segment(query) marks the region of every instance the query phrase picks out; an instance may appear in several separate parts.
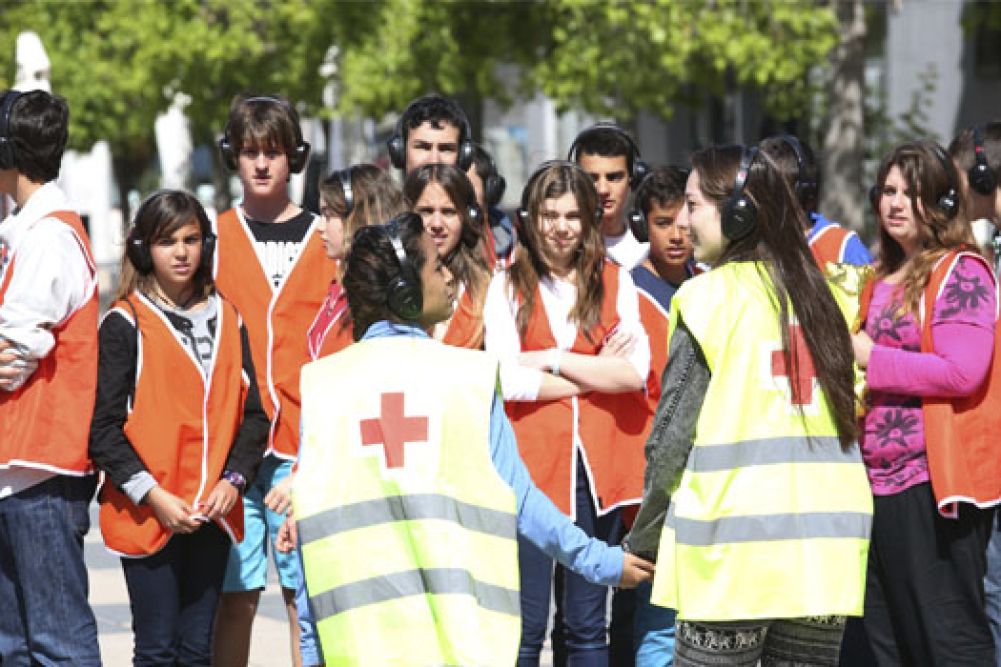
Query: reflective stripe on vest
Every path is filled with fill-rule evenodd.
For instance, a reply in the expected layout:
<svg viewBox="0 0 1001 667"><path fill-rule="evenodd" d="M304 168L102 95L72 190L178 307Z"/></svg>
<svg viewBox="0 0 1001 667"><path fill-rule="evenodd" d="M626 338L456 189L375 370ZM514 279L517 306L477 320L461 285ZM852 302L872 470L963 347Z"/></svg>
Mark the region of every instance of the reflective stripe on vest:
<svg viewBox="0 0 1001 667"><path fill-rule="evenodd" d="M497 372L497 361L480 352L449 347L425 338L395 337L366 340L305 366L302 372L303 402L303 443L292 495L301 542L305 576L327 664L510 665L516 660L520 626L515 500L513 490L496 474L489 450L489 425Z"/></svg>
<svg viewBox="0 0 1001 667"><path fill-rule="evenodd" d="M786 368L777 316L763 267L750 263L730 263L686 282L676 294L671 315L671 332L681 318L701 347L712 374L696 427L695 441L678 487L674 491L662 535L652 599L656 604L677 609L680 618L710 621L786 618L820 615L861 615L872 508L871 494L858 446L842 449L824 393L812 374L812 362L793 321L789 335L790 344L799 347L798 372Z"/></svg>

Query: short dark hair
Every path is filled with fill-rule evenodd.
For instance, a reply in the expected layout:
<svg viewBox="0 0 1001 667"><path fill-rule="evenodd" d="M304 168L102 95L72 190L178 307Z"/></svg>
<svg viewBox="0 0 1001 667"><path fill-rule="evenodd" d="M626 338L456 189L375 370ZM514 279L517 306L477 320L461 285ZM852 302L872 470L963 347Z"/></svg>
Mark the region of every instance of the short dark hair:
<svg viewBox="0 0 1001 667"><path fill-rule="evenodd" d="M988 167L994 172L996 177L1001 181L1001 121L993 121L980 126L984 152ZM968 171L976 162L975 153L974 128L966 128L950 144L948 150L950 156L957 164L959 169L964 172Z"/></svg>
<svg viewBox="0 0 1001 667"><path fill-rule="evenodd" d="M345 262L345 269L341 283L345 291L353 322L353 339L358 341L374 322L395 318L388 304L389 285L401 276L401 267L391 240L384 225L370 225L358 229L352 238ZM417 281L416 289L421 289L420 274L427 260L421 242L424 229L421 216L411 213L405 213L395 219L399 221L399 234L409 263L413 270L410 279Z"/></svg>
<svg viewBox="0 0 1001 667"><path fill-rule="evenodd" d="M655 203L661 206L672 206L680 203L684 200L686 183L689 175L689 170L673 166L660 166L655 168L644 178L636 192L635 197L636 206L648 217Z"/></svg>
<svg viewBox="0 0 1001 667"><path fill-rule="evenodd" d="M632 172L635 155L634 144L630 142L624 130L610 127L604 127L600 126L588 128L577 135L572 145L570 159L579 163L581 156L586 155L597 155L603 157L615 157L622 156L626 158L628 172Z"/></svg>
<svg viewBox="0 0 1001 667"><path fill-rule="evenodd" d="M15 100L11 108L8 132L14 148L14 168L32 182L41 183L55 180L59 173L63 154L68 138L69 109L64 99L43 91L31 91L22 94Z"/></svg>
<svg viewBox="0 0 1001 667"><path fill-rule="evenodd" d="M473 166L484 187L485 202L488 208L495 207L500 203L500 199L503 195L504 187L494 188L493 192L488 192L486 186L490 177L500 177L496 164L490 154L480 144L474 144L473 157ZM492 198L486 195L493 195Z"/></svg>
<svg viewBox="0 0 1001 667"><path fill-rule="evenodd" d="M404 111L400 121L401 137L406 140L411 129L415 129L425 122L429 122L435 129L440 128L445 122L459 129L459 142L472 139L467 135L468 121L466 114L456 102L437 94L430 94L414 99Z"/></svg>
<svg viewBox="0 0 1001 667"><path fill-rule="evenodd" d="M233 98L226 127L226 133L233 151L237 155L247 146L254 146L279 149L291 159L295 154L302 137L299 115L291 103L283 97L272 95L256 95L240 94Z"/></svg>
<svg viewBox="0 0 1001 667"><path fill-rule="evenodd" d="M782 176L787 181L800 204L808 214L817 211L820 181L820 175L813 150L807 142L797 137L789 140L789 135L779 135L764 139L759 145L760 150L770 157ZM799 159L792 143L793 139L799 143L802 168L800 168ZM795 186L798 180L801 183L812 183L816 187L808 187L797 190Z"/></svg>

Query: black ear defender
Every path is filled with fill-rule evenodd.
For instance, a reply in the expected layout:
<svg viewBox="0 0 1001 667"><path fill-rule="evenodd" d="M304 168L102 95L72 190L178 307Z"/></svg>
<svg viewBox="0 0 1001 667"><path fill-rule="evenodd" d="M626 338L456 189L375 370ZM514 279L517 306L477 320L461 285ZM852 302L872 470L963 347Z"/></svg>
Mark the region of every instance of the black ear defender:
<svg viewBox="0 0 1001 667"><path fill-rule="evenodd" d="M387 147L392 164L396 169L405 170L406 166L406 140L404 136L404 124L417 106L425 103L433 98L443 100L445 104L449 106L455 116L461 119L460 132L456 166L464 172L468 170L473 161L475 146L471 139L472 135L471 127L465 113L458 104L446 98L435 95L429 95L420 97L410 102L398 119L395 125L393 134L387 141Z"/></svg>
<svg viewBox="0 0 1001 667"><path fill-rule="evenodd" d="M643 190L650 173L648 173L642 180L636 189L636 193L634 197L634 206L636 207L627 214L627 221L630 230L635 239L642 243L649 242L649 228L646 216L642 208Z"/></svg>
<svg viewBox="0 0 1001 667"><path fill-rule="evenodd" d="M721 216L721 227L723 235L732 242L745 238L755 230L757 212L756 205L744 192L750 170L758 153L758 147L742 147L741 159L736 175L733 191L730 196L725 202Z"/></svg>
<svg viewBox="0 0 1001 667"><path fill-rule="evenodd" d="M780 139L786 143L792 150L797 162L797 175L793 187L794 193L801 204L814 199L818 196L818 182L814 179L808 178L805 172L805 152L801 143L796 136L790 134L780 135Z"/></svg>
<svg viewBox="0 0 1001 667"><path fill-rule="evenodd" d="M578 163L580 155L580 145L588 136L601 131L610 131L623 138L630 147L630 155L628 161L631 166L630 173L630 183L631 189L636 189L650 171L649 165L642 161L640 151L634 139L622 128L613 122L607 121L601 121L580 132L573 141L568 152L567 161Z"/></svg>
<svg viewBox="0 0 1001 667"><path fill-rule="evenodd" d="M946 174L949 184L947 190L938 196L936 203L937 208L948 218L955 216L959 209L959 200L958 191L953 173L955 167L951 160L942 147L933 141L928 141L927 145L938 160Z"/></svg>
<svg viewBox="0 0 1001 667"><path fill-rule="evenodd" d="M15 155L14 140L11 134L10 123L13 105L23 93L15 90L8 90L0 101L0 169L5 170L14 168L15 164Z"/></svg>
<svg viewBox="0 0 1001 667"><path fill-rule="evenodd" d="M483 180L484 198L485 202L488 207L497 206L500 202L506 190L506 181L504 177L500 175L495 162L490 154L486 151L482 149L482 153L487 159L487 175Z"/></svg>
<svg viewBox="0 0 1001 667"><path fill-rule="evenodd" d="M967 173L969 185L975 191L983 195L989 195L994 193L998 186L997 174L991 169L986 156L985 146L984 127L978 125L973 130L974 154L975 162L969 169Z"/></svg>
<svg viewBox="0 0 1001 667"><path fill-rule="evenodd" d="M352 166L337 172L339 181L342 188L345 206L344 218L348 217L352 212L354 205L354 198L352 186Z"/></svg>
<svg viewBox="0 0 1001 667"><path fill-rule="evenodd" d="M137 225L144 215L152 200L156 197L163 194L163 191L157 191L146 198L139 206L133 219L132 227L126 238L125 247L125 253L130 262L138 273L144 277L153 272L153 262L149 243L138 234ZM216 242L216 235L209 230L202 230L202 247L199 270L211 271Z"/></svg>
<svg viewBox="0 0 1001 667"><path fill-rule="evenodd" d="M401 228L406 225L422 223L419 216L411 212L406 212L392 219L381 227L393 246L399 269L397 276L392 279L387 287L387 305L393 314L405 321L414 321L418 319L423 309L423 295L420 281L407 255L401 236ZM416 223L411 218L417 218ZM431 257L425 261L432 261Z"/></svg>
<svg viewBox="0 0 1001 667"><path fill-rule="evenodd" d="M240 103L266 103L278 105L288 111L294 128L296 146L288 157L289 163L289 169L291 173L301 173L306 167L310 151L310 144L304 141L301 128L294 111L289 104L273 96L253 96L245 99ZM238 157L233 147L228 119L223 135L218 144L223 163L230 170L235 172L238 168Z"/></svg>

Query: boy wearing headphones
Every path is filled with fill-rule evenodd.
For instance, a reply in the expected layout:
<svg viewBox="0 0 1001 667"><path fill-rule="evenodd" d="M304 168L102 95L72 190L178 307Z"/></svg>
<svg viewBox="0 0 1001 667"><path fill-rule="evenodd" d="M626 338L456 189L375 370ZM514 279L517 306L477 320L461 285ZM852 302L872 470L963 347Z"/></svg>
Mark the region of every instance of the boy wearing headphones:
<svg viewBox="0 0 1001 667"><path fill-rule="evenodd" d="M9 90L0 95L0 196L11 196L17 208L0 223L0 601L0 663L89 666L101 665L95 618L88 604L88 578L83 556L83 538L89 528L88 506L96 485L88 450L88 436L96 390L98 302L96 268L82 221L55 183L68 135L68 108L64 100L39 90L25 93Z"/></svg>
<svg viewBox="0 0 1001 667"><path fill-rule="evenodd" d="M855 232L845 228L827 219L817 211L819 199L819 173L814 154L809 144L790 134L767 138L760 143L760 148L777 166L811 221L811 227L804 230L811 251L819 267L823 270L827 263L844 263L856 265L866 265L872 262L870 254Z"/></svg>
<svg viewBox="0 0 1001 667"><path fill-rule="evenodd" d="M214 277L220 293L237 307L247 327L261 399L271 424L266 453L255 480L245 490L245 538L232 549L218 609L214 645L214 665L245 665L248 659L251 629L261 591L266 583L268 544L272 545L290 503L289 476L299 446L299 370L310 359L304 336L326 296L327 287L334 277L335 265L327 259L317 228L319 218L290 201L287 185L291 174L304 170L310 147L303 139L297 112L288 101L278 96L239 96L234 99L220 147L224 163L239 176L244 196L237 206L221 214L216 221L217 242ZM294 597L300 575L294 557L276 552L274 556L290 625L290 643L295 664L299 664L299 637Z"/></svg>
<svg viewBox="0 0 1001 667"><path fill-rule="evenodd" d="M459 105L441 95L431 94L413 99L403 111L389 140L387 146L393 166L403 171L404 178L413 170L426 164L442 163L456 165L463 171L468 170L473 160L474 146L467 117Z"/></svg>
<svg viewBox="0 0 1001 667"><path fill-rule="evenodd" d="M995 121L964 130L949 145L949 155L956 164L963 186L963 193L977 243L981 250L997 264L996 249L994 245L998 229L1001 225L1001 189L998 185L1001 174L1001 121Z"/></svg>
<svg viewBox="0 0 1001 667"><path fill-rule="evenodd" d="M506 180L499 173L492 157L481 145L475 144L472 163L466 172L474 189L480 210L485 212L490 233L483 236L486 242L487 263L495 271L507 267L512 260L515 243L515 234L512 219L498 207L506 189Z"/></svg>
<svg viewBox="0 0 1001 667"><path fill-rule="evenodd" d="M628 228L626 216L630 190L639 185L648 170L647 165L642 161L639 149L632 137L620 127L610 122L600 122L582 131L574 140L569 150L567 159L575 162L592 177L599 196L602 214L601 225L608 256L617 263L630 270L645 259L649 244L637 240Z"/></svg>

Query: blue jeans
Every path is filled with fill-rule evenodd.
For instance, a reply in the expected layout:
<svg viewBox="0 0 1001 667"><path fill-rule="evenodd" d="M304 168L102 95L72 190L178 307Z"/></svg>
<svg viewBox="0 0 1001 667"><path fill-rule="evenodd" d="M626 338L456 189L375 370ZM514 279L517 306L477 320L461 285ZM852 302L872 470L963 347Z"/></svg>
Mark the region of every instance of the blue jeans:
<svg viewBox="0 0 1001 667"><path fill-rule="evenodd" d="M572 667L603 667L608 665L608 648L606 611L608 587L592 584L578 575L557 564L555 576L562 577L562 585L557 588L558 605L562 612L562 640L565 644L567 663ZM532 667L538 665L548 622L550 592L553 586L553 559L519 535L519 561L521 580L522 636L517 667ZM582 463L578 466L576 497L577 524L587 535L594 536L598 529L598 522L584 467ZM557 634L559 629L554 627L553 648L561 639Z"/></svg>
<svg viewBox="0 0 1001 667"><path fill-rule="evenodd" d="M230 539L214 523L208 523L192 534L175 534L158 553L142 558L121 558L122 565L129 594L135 640L133 664L137 667L187 665L211 665L211 644L213 624L230 547Z"/></svg>
<svg viewBox="0 0 1001 667"><path fill-rule="evenodd" d="M73 477L58 475L0 501L0 653L0 661L4 667L70 665L74 667L101 666L95 618L88 602L88 577L83 555L83 539L89 528L88 506L95 489L95 476Z"/></svg>
<svg viewBox="0 0 1001 667"><path fill-rule="evenodd" d="M675 610L651 604L652 583L643 582L636 589L636 606L634 618L634 644L636 648L635 663L637 667L666 667L674 664L675 626Z"/></svg>

